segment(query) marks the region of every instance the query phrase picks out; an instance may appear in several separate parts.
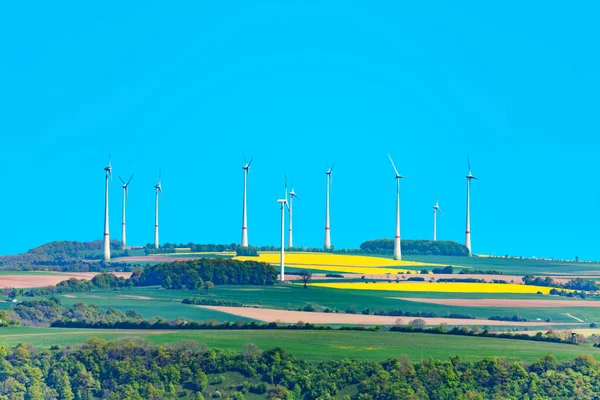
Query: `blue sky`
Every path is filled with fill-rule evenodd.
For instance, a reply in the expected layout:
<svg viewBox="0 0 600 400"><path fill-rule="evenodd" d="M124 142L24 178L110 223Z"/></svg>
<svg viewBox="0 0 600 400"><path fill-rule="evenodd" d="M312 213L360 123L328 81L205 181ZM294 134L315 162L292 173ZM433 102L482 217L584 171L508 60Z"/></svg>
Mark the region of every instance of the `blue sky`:
<svg viewBox="0 0 600 400"><path fill-rule="evenodd" d="M14 2L0 6L0 122L3 193L0 199L0 253L17 253L54 239L91 240L102 238L104 173L108 152L112 153L115 178L111 185L111 235L119 240L121 193L117 175L137 174L130 186L128 243L144 245L153 239L153 185L162 166L161 242L231 243L240 241L243 154L255 157L248 200L250 245L278 244L280 213L275 199L281 197L284 172L301 198L295 205L294 238L297 245L322 246L324 231L325 164L335 162L332 199L332 243L337 248L358 246L363 240L394 236L395 177L386 155L391 152L400 173L410 177L402 182L402 238L431 238L433 206L437 192L444 215L438 219L438 239L464 241L466 154L470 155L474 174L480 178L472 187L472 240L474 253L598 259L599 225L597 170L599 79L597 5L592 2L505 2L496 6L484 2L438 3L301 1L293 2L104 2L96 5L85 2Z"/></svg>

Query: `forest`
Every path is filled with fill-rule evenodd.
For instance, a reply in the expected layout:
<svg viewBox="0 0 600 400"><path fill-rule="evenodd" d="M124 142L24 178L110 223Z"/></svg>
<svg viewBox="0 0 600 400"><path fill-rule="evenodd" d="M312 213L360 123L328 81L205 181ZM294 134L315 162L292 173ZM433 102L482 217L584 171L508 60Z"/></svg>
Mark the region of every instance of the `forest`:
<svg viewBox="0 0 600 400"><path fill-rule="evenodd" d="M294 356L279 347L264 351L250 342L238 352L212 349L196 341L184 341L166 345L153 345L144 339L124 338L110 342L93 337L81 345L40 349L23 343L12 348L0 346L0 399L64 399L68 400L111 399L198 399L218 398L243 399L250 395L271 399L331 399L333 395L345 399L369 400L420 399L591 399L600 397L600 370L595 359L587 354L559 363L554 356L548 355L530 364L489 357L473 362L466 362L455 356L445 361L425 360L413 363L408 357L392 358L380 362L350 360L330 361L314 365Z"/></svg>
<svg viewBox="0 0 600 400"><path fill-rule="evenodd" d="M278 273L275 267L263 262L251 261L241 261L223 258L202 258L193 260L178 261L148 266L143 269L135 270L130 279L132 280L135 286L144 286L159 285L168 289L184 289L196 290L203 287L204 282L209 281L216 285L228 284L233 285L272 285L276 282Z"/></svg>

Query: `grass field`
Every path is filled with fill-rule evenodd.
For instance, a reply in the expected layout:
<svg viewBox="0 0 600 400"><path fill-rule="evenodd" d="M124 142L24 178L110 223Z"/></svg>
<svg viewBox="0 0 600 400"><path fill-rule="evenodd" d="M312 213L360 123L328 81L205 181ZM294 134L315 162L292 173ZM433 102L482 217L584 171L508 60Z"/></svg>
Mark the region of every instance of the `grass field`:
<svg viewBox="0 0 600 400"><path fill-rule="evenodd" d="M472 269L495 270L508 274L525 275L540 275L596 275L600 276L600 263L565 262L546 260L540 260L524 259L477 257L434 256L415 256L405 255L404 259L417 262L467 267L467 269Z"/></svg>
<svg viewBox="0 0 600 400"><path fill-rule="evenodd" d="M50 276L65 275L62 273L51 271L11 271L3 270L1 271L0 272L0 279L2 275L26 275L31 276L29 275L42 276Z"/></svg>
<svg viewBox="0 0 600 400"><path fill-rule="evenodd" d="M239 351L245 343L254 343L264 350L278 346L299 357L315 362L346 358L380 360L405 354L415 360L426 358L445 359L453 355L457 355L466 360L477 360L487 356L504 357L508 359L532 362L548 353L552 353L560 360L574 357L580 354L590 354L597 358L600 357L600 349L584 346L490 338L484 338L414 333L384 332L310 331L150 331L102 330L76 329L31 328L6 328L0 331L0 344L13 346L19 343L28 343L42 347L54 345L64 346L79 343L91 337L99 337L109 340L124 336L140 336L154 343L171 343L182 340L194 340L204 343L213 348L230 349Z"/></svg>

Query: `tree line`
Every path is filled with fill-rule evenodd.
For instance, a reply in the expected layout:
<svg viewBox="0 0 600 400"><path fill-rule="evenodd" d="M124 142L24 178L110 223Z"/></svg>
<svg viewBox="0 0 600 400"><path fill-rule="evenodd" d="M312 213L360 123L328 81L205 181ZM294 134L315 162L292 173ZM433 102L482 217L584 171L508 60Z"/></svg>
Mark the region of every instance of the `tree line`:
<svg viewBox="0 0 600 400"><path fill-rule="evenodd" d="M412 240L401 240L402 253L406 255L429 255L452 256L469 256L469 251L465 246L459 243L451 241ZM394 248L394 239L376 239L365 241L360 245L360 249L366 254L384 254L386 255L393 254Z"/></svg>
<svg viewBox="0 0 600 400"><path fill-rule="evenodd" d="M147 244L144 249L146 254L174 253L176 248L184 248L188 249L192 252L235 252L239 255L255 255L259 251L278 251L280 247L274 246L269 246L251 247L245 248L235 243L227 244L196 244L191 242L178 244L166 243L155 249L153 244ZM448 241L412 240L402 240L401 243L403 254L412 255L432 255L455 256L469 256L468 249L463 245L456 242ZM289 251L318 252L326 252L340 254L346 254L389 255L393 254L394 246L394 239L377 239L363 242L359 248L352 249L329 249L305 247L294 247Z"/></svg>
<svg viewBox="0 0 600 400"><path fill-rule="evenodd" d="M195 341L183 341L168 345L154 345L140 338L123 338L110 342L97 338L92 338L79 345L61 348L40 349L24 343L13 347L0 346L0 399L57 399L74 400L110 399L149 400L186 398L201 400L209 398L229 398L239 400L260 395L270 399L306 400L339 398L363 400L422 399L478 399L501 398L540 399L591 399L600 397L600 370L594 357L585 354L560 363L551 354L529 364L491 357L466 362L456 355L444 361L428 359L415 363L405 356L379 361L353 360L345 359L312 364L277 347L266 351L248 342L239 352L212 349ZM242 378L232 385L224 376L229 373L240 374Z"/></svg>

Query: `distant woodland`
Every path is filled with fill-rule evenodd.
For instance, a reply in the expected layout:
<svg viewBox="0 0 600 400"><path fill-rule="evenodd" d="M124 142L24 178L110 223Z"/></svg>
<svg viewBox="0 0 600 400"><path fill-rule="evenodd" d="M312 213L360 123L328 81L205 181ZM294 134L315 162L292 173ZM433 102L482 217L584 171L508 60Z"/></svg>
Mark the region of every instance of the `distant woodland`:
<svg viewBox="0 0 600 400"><path fill-rule="evenodd" d="M450 241L411 240L401 240L402 253L406 255L429 255L452 256L469 256L468 249L463 245L456 242ZM360 249L366 254L384 254L386 255L393 254L394 248L394 239L376 239L364 242L360 245Z"/></svg>

